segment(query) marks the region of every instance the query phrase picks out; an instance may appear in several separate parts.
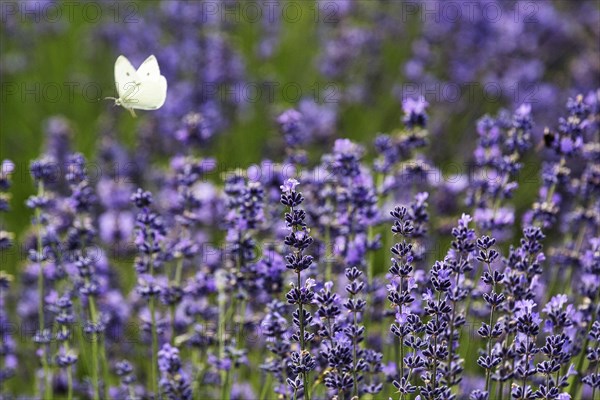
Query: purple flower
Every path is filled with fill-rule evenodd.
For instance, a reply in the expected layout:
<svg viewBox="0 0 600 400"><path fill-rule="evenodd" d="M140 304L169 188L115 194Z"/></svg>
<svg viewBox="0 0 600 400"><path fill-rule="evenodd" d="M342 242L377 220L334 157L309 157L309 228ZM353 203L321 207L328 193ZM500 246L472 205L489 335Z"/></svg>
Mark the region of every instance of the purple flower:
<svg viewBox="0 0 600 400"><path fill-rule="evenodd" d="M303 125L303 117L301 113L294 109L289 109L282 113L277 119L278 124L280 125L280 129L285 136L287 144L293 147L303 144L306 140L306 133L305 128Z"/></svg>
<svg viewBox="0 0 600 400"><path fill-rule="evenodd" d="M296 186L300 185L299 184L299 183L296 179L290 178L285 181L283 185L280 186L281 191L289 194L295 191Z"/></svg>
<svg viewBox="0 0 600 400"><path fill-rule="evenodd" d="M158 353L158 363L161 374L160 384L162 393L169 399L180 399L185 400L192 399L192 390L186 374L182 369L181 361L178 349L166 343L165 343Z"/></svg>
<svg viewBox="0 0 600 400"><path fill-rule="evenodd" d="M405 115L403 120L405 125L409 128L417 127L424 128L426 125L428 117L425 111L429 104L422 95L416 99L411 98L407 98L403 100L402 105L403 111Z"/></svg>
<svg viewBox="0 0 600 400"><path fill-rule="evenodd" d="M315 281L309 278L302 285L301 272L309 269L312 263L312 257L302 254L314 240L308 233L308 229L305 222L306 214L300 207L304 199L301 193L295 191L296 181L289 179L282 185L281 203L289 207L289 211L285 215L286 225L292 230L284 239L285 244L290 247L291 251L285 258L288 263L286 267L293 270L296 274L296 284L292 283L292 287L286 296L287 302L298 307L293 314L293 321L295 328L291 339L300 345L300 351L292 351L287 365L293 373L294 379L288 378L287 382L295 397L307 389L309 373L316 368L316 362L310 351L310 345L315 335L308 330L314 318L307 309L312 303L315 295L312 290Z"/></svg>

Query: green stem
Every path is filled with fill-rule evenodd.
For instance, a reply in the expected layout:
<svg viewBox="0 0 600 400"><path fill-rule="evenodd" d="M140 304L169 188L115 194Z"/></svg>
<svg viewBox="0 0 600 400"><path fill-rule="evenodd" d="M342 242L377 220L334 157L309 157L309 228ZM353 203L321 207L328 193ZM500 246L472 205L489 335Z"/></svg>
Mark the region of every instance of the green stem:
<svg viewBox="0 0 600 400"><path fill-rule="evenodd" d="M98 359L100 359L102 370L104 386L104 398L106 399L108 395L109 381L108 371L109 372L104 343L102 336L97 333L96 329L100 321L100 319L95 297L91 294L88 298L88 303L90 318L94 326L94 332L92 336L92 361L91 359L95 399L100 397L100 390L98 364ZM86 239L81 243L81 255L85 257L85 252L88 244ZM85 217L81 216L80 221L81 227L85 226ZM90 285L90 278L85 278L86 284Z"/></svg>
<svg viewBox="0 0 600 400"><path fill-rule="evenodd" d="M99 388L98 371L97 364L98 354L98 350L97 335L94 333L92 336L92 360L93 358L92 365L92 376L93 384L94 400L99 400L100 396L99 395Z"/></svg>
<svg viewBox="0 0 600 400"><path fill-rule="evenodd" d="M325 282L331 281L332 269L332 260L329 259L330 256L328 252L333 247L329 245L331 240L330 226L328 225L326 226L325 235ZM332 254L330 255L333 255L333 251Z"/></svg>
<svg viewBox="0 0 600 400"><path fill-rule="evenodd" d="M400 342L398 341L394 341L394 360L396 364L396 365L400 365ZM399 371L400 374L403 372Z"/></svg>
<svg viewBox="0 0 600 400"><path fill-rule="evenodd" d="M433 374L431 378L432 378L432 387L435 391L436 386L437 372L437 362L438 364L437 357L437 334L435 334L434 337L434 344L433 348L434 352L433 363ZM439 322L439 315L440 314L436 313L436 326ZM440 298L441 293L438 293L437 299L437 303L439 304Z"/></svg>
<svg viewBox="0 0 600 400"><path fill-rule="evenodd" d="M529 345L529 336L527 336L526 339L526 346L525 361L525 365L526 371L528 370L529 366L529 355L528 351ZM525 373L522 380L522 389L521 399L525 400L526 386L527 376Z"/></svg>
<svg viewBox="0 0 600 400"><path fill-rule="evenodd" d="M225 332L226 314L225 305L226 297L223 288L219 287L218 298L218 310L219 320L218 327L219 353L219 357L222 361L225 357ZM229 371L221 370L220 374L221 376L221 399L227 399L228 397L227 393L228 379Z"/></svg>
<svg viewBox="0 0 600 400"><path fill-rule="evenodd" d="M399 375L401 379L404 375L404 350L403 337L400 337L399 343L400 353L400 358L399 363L400 361L399 367L400 365ZM404 279L403 275L400 279L400 284L399 288L401 297L403 294L403 281ZM399 312L402 313L402 306L400 306Z"/></svg>
<svg viewBox="0 0 600 400"><path fill-rule="evenodd" d="M368 304L370 304L370 298L371 298L370 294L372 291L373 279L374 271L375 255L375 251L371 250L369 254L367 268L367 281L369 290L368 291ZM371 243L374 237L374 230L373 226L369 225L368 230L368 243Z"/></svg>
<svg viewBox="0 0 600 400"><path fill-rule="evenodd" d="M42 335L45 328L44 309L45 294L44 293L44 281L43 254L42 231L41 211L39 207L36 207L35 214L37 230L37 253L39 266L38 283L38 290L39 302L38 306L39 320L39 326L40 332ZM44 396L47 398L52 398L51 372L48 364L47 353L48 349L46 348L41 357L41 360L44 372ZM44 194L44 184L42 180L38 184L38 197L42 197Z"/></svg>
<svg viewBox="0 0 600 400"><path fill-rule="evenodd" d="M175 283L179 286L181 283L182 276L183 262L183 258L180 258L177 263L176 267L175 276Z"/></svg>
<svg viewBox="0 0 600 400"><path fill-rule="evenodd" d="M105 391L104 392L104 398L106 399L108 395L108 390L110 386L109 373L108 363L107 361L105 341L103 336L99 336L100 354L100 359L104 384Z"/></svg>
<svg viewBox="0 0 600 400"><path fill-rule="evenodd" d="M260 395L259 400L265 400L266 398L267 393L270 391L271 386L271 382L272 378L271 374L267 374L266 378L266 382L263 384Z"/></svg>
<svg viewBox="0 0 600 400"><path fill-rule="evenodd" d="M590 398L595 399L596 397L595 395L596 391L596 387L595 385L592 389L592 397ZM595 370L595 375L599 374L598 373L598 365L600 364L596 363Z"/></svg>
<svg viewBox="0 0 600 400"><path fill-rule="evenodd" d="M492 334L494 323L494 313L495 307L493 304L491 307L489 324L490 330L488 338L487 349L487 355L489 359L491 359L492 341L491 332ZM486 372L486 386L485 390L490 394L490 389L491 369L487 367ZM493 280L493 272L489 261L487 264L489 272ZM492 293L496 293L496 282L494 281L492 289Z"/></svg>
<svg viewBox="0 0 600 400"><path fill-rule="evenodd" d="M39 328L42 332L45 326L44 317L44 280L42 260L41 259L43 254L42 235L41 211L38 206L35 211L36 224L37 228L37 253L39 260L38 260L40 268L38 279L39 301L38 307L39 319ZM38 197L42 197L44 194L44 186L43 182L40 182L38 188Z"/></svg>
<svg viewBox="0 0 600 400"><path fill-rule="evenodd" d="M490 320L490 336L488 337L487 352L488 357L491 359L491 348L492 350L491 341L491 333L493 329L494 310L494 306L491 307ZM486 388L485 390L489 393L491 374L491 369L489 368L487 369L486 370Z"/></svg>
<svg viewBox="0 0 600 400"><path fill-rule="evenodd" d="M73 328L75 339L75 348L83 348L87 346L87 342L83 334L83 330L79 325ZM80 353L80 366L82 363L85 367L87 372L91 371L91 367L89 353L86 351ZM80 296L74 299L74 307L76 315L82 315L84 312Z"/></svg>
<svg viewBox="0 0 600 400"><path fill-rule="evenodd" d="M229 390L230 384L229 386L230 380L230 370L227 370L225 375L225 379L223 384L223 388L222 399L229 399L230 397L230 388Z"/></svg>
<svg viewBox="0 0 600 400"><path fill-rule="evenodd" d="M448 344L448 370L450 374L451 372L452 363L454 355L454 324L456 316L456 310L457 304L455 299L458 294L459 288L459 282L461 274L457 272L455 283L455 289L456 293L453 294L452 303L452 312L450 322L450 332ZM462 260L462 255L459 260L459 264ZM448 385L453 387L453 384Z"/></svg>
<svg viewBox="0 0 600 400"><path fill-rule="evenodd" d="M195 374L193 385L193 400L201 400L202 395L199 389L202 385L205 373L204 355L202 350L197 351L199 352L194 351L192 358L192 365L198 366L197 370Z"/></svg>
<svg viewBox="0 0 600 400"><path fill-rule="evenodd" d="M242 297L241 302L236 302L235 311L235 315L233 323L234 328L239 324L239 328L236 333L236 346L241 346L242 335L242 331L245 319L246 303L246 296L244 292ZM239 248L238 253L238 275L241 277L243 273L244 265L245 267L245 258L242 244L243 236L241 231L238 236L238 244Z"/></svg>
<svg viewBox="0 0 600 400"><path fill-rule="evenodd" d="M357 347L356 338L354 334L353 337L353 372L352 370L353 376L353 396L357 397L358 395L357 372ZM353 311L353 321L355 328L357 325L357 315L356 311ZM354 298L354 295L352 295L352 298Z"/></svg>
<svg viewBox="0 0 600 400"><path fill-rule="evenodd" d="M176 327L176 305L172 304L169 308L170 315L171 335L170 343L173 347L175 345ZM173 283L176 287L180 287L182 272L183 262L183 258L178 258L175 269L175 275Z"/></svg>
<svg viewBox="0 0 600 400"><path fill-rule="evenodd" d="M91 342L92 350L92 375L94 395L94 399L97 400L100 398L99 391L98 363L98 336L96 332L97 316L96 306L94 297L90 296L88 299L90 316L93 326L94 332L92 336L92 344Z"/></svg>
<svg viewBox="0 0 600 400"><path fill-rule="evenodd" d="M585 332L586 332L585 339L582 349L577 362L576 370L577 374L573 378L574 380L570 389L569 393L574 399L577 396L581 379L578 379L578 377L582 376L583 370L583 366L586 358L585 356L586 352L589 342L589 335L586 333L589 332L595 320L595 313L593 310L591 317ZM596 300L598 297L598 293L596 293L593 298L591 304L596 304Z"/></svg>
<svg viewBox="0 0 600 400"><path fill-rule="evenodd" d="M298 302L299 319L299 325L300 341L301 355L304 355L305 349L305 344L304 335L305 331L303 315L303 306L302 302ZM306 400L310 400L310 389L308 383L308 372L303 372L304 397ZM299 291L302 286L301 276L301 272L297 270L297 287ZM290 214L294 214L294 207L290 207ZM301 250L296 251L296 256L301 256ZM296 226L294 226L292 231L297 232L298 230ZM294 392L294 396L296 399L296 392Z"/></svg>
<svg viewBox="0 0 600 400"><path fill-rule="evenodd" d="M68 400L72 400L73 396L73 388L72 369L72 365L68 365L66 368L67 378L67 396ZM69 353L69 340L65 341L65 349L66 353ZM68 332L67 328L63 324L63 329L60 330L65 334L69 333Z"/></svg>
<svg viewBox="0 0 600 400"><path fill-rule="evenodd" d="M236 329L236 327L238 320L243 322L244 314L241 315L239 310L240 304L236 295L234 294L230 310L225 317L223 324L223 329L225 329L227 322L230 321L232 329ZM236 261L237 267L236 276L241 278L243 267L245 263L242 242L243 237L242 232L238 232L238 252ZM227 399L230 397L231 385L231 368L225 371L222 381L222 386L221 390L223 399ZM241 340L241 333L239 330L236 334L236 341ZM223 340L223 351L221 359L224 359L224 337ZM244 299L241 303L245 304ZM239 342L235 344L238 346Z"/></svg>
<svg viewBox="0 0 600 400"><path fill-rule="evenodd" d="M132 400L136 400L137 398L136 393L135 395L135 390L133 386L134 385L128 384L128 388L129 396Z"/></svg>
<svg viewBox="0 0 600 400"><path fill-rule="evenodd" d="M240 306L240 310L239 314L241 318L239 326L236 332L236 341L238 346L244 347L245 346L241 343L244 339L244 323L247 304L246 306L246 299L244 298L241 302L239 308Z"/></svg>
<svg viewBox="0 0 600 400"><path fill-rule="evenodd" d="M175 327L175 306L173 303L169 308L170 315L171 335L170 342L171 346L175 346L175 338L176 334Z"/></svg>
<svg viewBox="0 0 600 400"><path fill-rule="evenodd" d="M73 398L73 387L72 370L72 366L67 366L67 374L68 396L68 400L72 400Z"/></svg>
<svg viewBox="0 0 600 400"><path fill-rule="evenodd" d="M508 388L509 394L510 396L510 391L513 385L514 380L513 375L514 377L514 372L516 363L516 359L514 358L513 357L512 362L511 371L513 371L513 373L510 379L509 378L509 383Z"/></svg>
<svg viewBox="0 0 600 400"><path fill-rule="evenodd" d="M304 330L303 311L303 305L301 302L298 304L299 310L299 321L301 353L305 352ZM304 399L310 400L310 390L308 384L308 373L303 371L304 393ZM297 280L298 288L301 289L301 275L299 271L297 273Z"/></svg>
<svg viewBox="0 0 600 400"><path fill-rule="evenodd" d="M550 187L547 193L545 201L546 203L550 203L555 192L557 187L557 183L553 183ZM562 156L560 162L559 161L559 166L562 167L566 164L566 160L564 156Z"/></svg>
<svg viewBox="0 0 600 400"><path fill-rule="evenodd" d="M158 366L157 362L158 346L157 327L156 323L155 306L155 296L152 296L149 301L149 309L151 316L152 343L152 364L151 369L152 389L154 394L158 397L158 383L157 379L158 375Z"/></svg>
<svg viewBox="0 0 600 400"><path fill-rule="evenodd" d="M151 387L156 399L160 397L158 385L158 339L156 317L156 296L152 295L149 300L149 309L151 320L152 352L151 357ZM149 260L149 272L151 277L154 278L154 254L151 252ZM153 240L150 240L150 249L154 248ZM153 280L151 284L154 284Z"/></svg>

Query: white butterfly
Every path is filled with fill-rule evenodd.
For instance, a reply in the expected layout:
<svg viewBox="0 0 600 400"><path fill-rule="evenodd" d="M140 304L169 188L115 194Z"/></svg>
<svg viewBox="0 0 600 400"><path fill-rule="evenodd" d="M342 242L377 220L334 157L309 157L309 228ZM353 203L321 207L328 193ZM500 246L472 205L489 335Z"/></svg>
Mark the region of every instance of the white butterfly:
<svg viewBox="0 0 600 400"><path fill-rule="evenodd" d="M125 55L120 55L115 62L115 79L118 96L118 98L110 97L105 98L114 100L116 105L122 106L131 112L132 116L136 117L134 109L147 110L155 110L160 108L165 102L167 87L167 82L165 77L161 75L157 60L154 55L149 56L136 71Z"/></svg>

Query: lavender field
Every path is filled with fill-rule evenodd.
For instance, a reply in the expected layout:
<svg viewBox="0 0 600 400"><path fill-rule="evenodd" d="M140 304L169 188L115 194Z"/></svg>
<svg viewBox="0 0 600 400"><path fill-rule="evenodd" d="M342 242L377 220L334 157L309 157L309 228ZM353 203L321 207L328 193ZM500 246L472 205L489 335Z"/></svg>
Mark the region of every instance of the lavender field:
<svg viewBox="0 0 600 400"><path fill-rule="evenodd" d="M573 399L600 400L600 1L419 0L97 1L0 1L0 399L311 400L428 400ZM129 75L139 92L124 92L119 77Z"/></svg>

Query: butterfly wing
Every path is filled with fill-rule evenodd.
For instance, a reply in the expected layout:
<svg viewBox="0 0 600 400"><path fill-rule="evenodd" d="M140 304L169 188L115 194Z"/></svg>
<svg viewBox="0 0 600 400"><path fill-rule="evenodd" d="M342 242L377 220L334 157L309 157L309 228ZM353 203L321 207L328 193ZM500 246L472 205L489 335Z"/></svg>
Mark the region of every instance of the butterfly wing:
<svg viewBox="0 0 600 400"><path fill-rule="evenodd" d="M136 70L125 56L121 55L117 59L115 63L114 74L115 72L115 82L119 99L124 103L136 90L137 85L139 82L139 78Z"/></svg>
<svg viewBox="0 0 600 400"><path fill-rule="evenodd" d="M161 107L165 103L167 88L167 82L164 76L160 75L158 78L147 80L142 80L137 86L135 91L128 97L124 103L124 106L134 109L147 110L155 110Z"/></svg>
<svg viewBox="0 0 600 400"><path fill-rule="evenodd" d="M142 63L136 72L137 81L135 89L128 95L124 102L124 106L132 109L153 110L160 108L165 103L167 86L166 78L160 74L160 69L156 57L152 54Z"/></svg>
<svg viewBox="0 0 600 400"><path fill-rule="evenodd" d="M156 57L153 55L151 55L142 63L136 72L139 78L143 80L152 79L158 79L161 75L159 66Z"/></svg>

